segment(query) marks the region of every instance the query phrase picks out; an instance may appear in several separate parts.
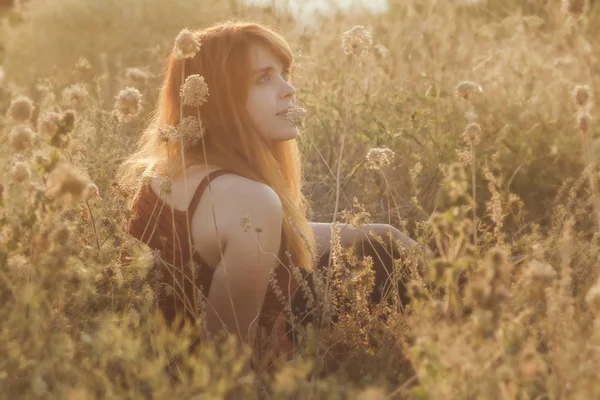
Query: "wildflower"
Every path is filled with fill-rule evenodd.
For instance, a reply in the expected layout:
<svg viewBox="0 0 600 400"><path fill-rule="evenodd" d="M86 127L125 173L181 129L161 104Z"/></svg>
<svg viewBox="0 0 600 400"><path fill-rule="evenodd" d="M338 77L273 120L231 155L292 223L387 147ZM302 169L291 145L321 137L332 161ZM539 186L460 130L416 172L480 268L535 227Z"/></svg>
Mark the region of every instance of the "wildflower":
<svg viewBox="0 0 600 400"><path fill-rule="evenodd" d="M367 165L369 169L374 170L379 170L390 165L395 155L393 151L388 148L373 148L368 151L367 156Z"/></svg>
<svg viewBox="0 0 600 400"><path fill-rule="evenodd" d="M422 172L422 164L419 162L417 162L410 171L410 175L413 180Z"/></svg>
<svg viewBox="0 0 600 400"><path fill-rule="evenodd" d="M76 108L84 104L86 98L88 94L86 87L82 84L74 84L65 88L62 92L62 99L63 103L73 108Z"/></svg>
<svg viewBox="0 0 600 400"><path fill-rule="evenodd" d="M574 88L573 93L573 97L576 104L581 107L585 107L587 104L590 98L590 93L589 89L587 85L579 85Z"/></svg>
<svg viewBox="0 0 600 400"><path fill-rule="evenodd" d="M374 46L377 53L380 57L384 58L388 56L389 52L389 51L385 46L381 44L378 44Z"/></svg>
<svg viewBox="0 0 600 400"><path fill-rule="evenodd" d="M141 111L141 102L142 96L138 89L131 87L126 87L125 89L121 90L117 96L117 99L115 105L115 109L118 119L122 122L130 122L136 118Z"/></svg>
<svg viewBox="0 0 600 400"><path fill-rule="evenodd" d="M31 147L35 136L35 132L33 132L27 125L21 124L14 127L10 133L9 140L10 144L14 151L21 152Z"/></svg>
<svg viewBox="0 0 600 400"><path fill-rule="evenodd" d="M533 281L544 282L548 282L552 280L556 276L556 272L553 267L549 264L538 260L531 260L528 265L527 274Z"/></svg>
<svg viewBox="0 0 600 400"><path fill-rule="evenodd" d="M180 60L183 59L192 58L196 55L199 50L200 46L200 42L198 38L190 31L186 28L181 31L177 36L175 40L175 44L174 53L175 58Z"/></svg>
<svg viewBox="0 0 600 400"><path fill-rule="evenodd" d="M139 89L145 86L149 77L148 73L138 68L128 68L125 72L125 76L128 86L135 87Z"/></svg>
<svg viewBox="0 0 600 400"><path fill-rule="evenodd" d="M86 198L89 200L102 197L100 195L99 189L96 184L92 183L89 183L87 187L86 194Z"/></svg>
<svg viewBox="0 0 600 400"><path fill-rule="evenodd" d="M462 136L465 142L470 145L475 145L479 144L481 140L482 132L481 127L476 123L470 123L465 129Z"/></svg>
<svg viewBox="0 0 600 400"><path fill-rule="evenodd" d="M469 148L467 147L468 148L460 149L456 149L455 151L457 155L459 162L464 165L470 165L472 160L472 154Z"/></svg>
<svg viewBox="0 0 600 400"><path fill-rule="evenodd" d="M162 176L159 185L159 194L167 197L171 195L172 193L172 180L171 178L167 176Z"/></svg>
<svg viewBox="0 0 600 400"><path fill-rule="evenodd" d="M23 183L27 181L31 178L31 170L25 162L20 161L15 163L11 169L11 175L13 183Z"/></svg>
<svg viewBox="0 0 600 400"><path fill-rule="evenodd" d="M12 101L9 107L9 113L10 117L16 121L25 122L29 121L32 115L34 109L34 105L32 100L25 96L19 96Z"/></svg>
<svg viewBox="0 0 600 400"><path fill-rule="evenodd" d="M61 161L50 173L46 183L47 187L46 191L46 195L52 199L57 200L61 198L67 198L67 203L71 200L77 200L83 195L89 184L88 179L78 170L71 165Z"/></svg>
<svg viewBox="0 0 600 400"><path fill-rule="evenodd" d="M61 118L62 118L60 114L56 112L49 111L42 114L38 120L38 133L45 137L51 137L55 135L60 124Z"/></svg>
<svg viewBox="0 0 600 400"><path fill-rule="evenodd" d="M590 309L595 313L596 313L600 314L600 284L597 284L591 288L586 295L585 299Z"/></svg>
<svg viewBox="0 0 600 400"><path fill-rule="evenodd" d="M63 224L57 228L54 232L53 234L53 238L55 242L62 246L66 245L71 235L71 231L68 225L67 224Z"/></svg>
<svg viewBox="0 0 600 400"><path fill-rule="evenodd" d="M563 0L562 5L562 7L563 11L567 12L573 16L576 17L580 16L584 12L586 4L586 0Z"/></svg>
<svg viewBox="0 0 600 400"><path fill-rule="evenodd" d="M178 127L177 132L178 139L180 140L185 147L189 147L197 145L200 141L204 135L204 127L201 120L197 118L192 116L188 116L181 121Z"/></svg>
<svg viewBox="0 0 600 400"><path fill-rule="evenodd" d="M370 33L362 26L355 26L350 30L344 33L342 37L342 48L347 55L359 56L370 52L372 44L372 39Z"/></svg>
<svg viewBox="0 0 600 400"><path fill-rule="evenodd" d="M289 109L286 114L286 119L292 126L297 127L301 127L304 120L306 118L307 112L304 108L295 105Z"/></svg>
<svg viewBox="0 0 600 400"><path fill-rule="evenodd" d="M163 143L167 143L171 141L176 138L177 134L177 129L174 127L169 125L166 125L158 127L158 131L157 135L159 142Z"/></svg>
<svg viewBox="0 0 600 400"><path fill-rule="evenodd" d="M208 97L209 93L208 87L204 79L204 77L197 74L187 77L184 84L181 89L181 96L184 105L194 106L199 107L206 102L206 98Z"/></svg>
<svg viewBox="0 0 600 400"><path fill-rule="evenodd" d="M586 134L590 133L590 129L591 121L589 116L587 113L583 112L582 114L581 112L578 118L578 126L582 133Z"/></svg>
<svg viewBox="0 0 600 400"><path fill-rule="evenodd" d="M244 230L244 232L251 228L251 218L248 214L240 219L240 225Z"/></svg>
<svg viewBox="0 0 600 400"><path fill-rule="evenodd" d="M458 84L455 89L457 97L466 101L470 100L471 97L476 93L482 92L482 88L477 84L473 82L467 81L463 81Z"/></svg>

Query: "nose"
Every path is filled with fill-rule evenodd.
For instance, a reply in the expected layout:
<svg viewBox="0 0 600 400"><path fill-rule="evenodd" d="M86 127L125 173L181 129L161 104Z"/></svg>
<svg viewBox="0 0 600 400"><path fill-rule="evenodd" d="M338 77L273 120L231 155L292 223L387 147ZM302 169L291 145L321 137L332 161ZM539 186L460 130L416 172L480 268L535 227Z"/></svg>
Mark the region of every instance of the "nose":
<svg viewBox="0 0 600 400"><path fill-rule="evenodd" d="M284 83L283 96L286 99L291 98L295 95L296 91L296 89L290 83L286 82Z"/></svg>

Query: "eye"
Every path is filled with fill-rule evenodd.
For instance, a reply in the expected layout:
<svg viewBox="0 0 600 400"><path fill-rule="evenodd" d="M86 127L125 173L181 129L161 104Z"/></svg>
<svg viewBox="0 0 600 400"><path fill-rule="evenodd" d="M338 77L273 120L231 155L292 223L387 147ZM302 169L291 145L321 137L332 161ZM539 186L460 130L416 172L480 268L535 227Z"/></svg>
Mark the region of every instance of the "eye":
<svg viewBox="0 0 600 400"><path fill-rule="evenodd" d="M259 79L259 82L268 82L269 79L270 81L270 74L268 73L263 74Z"/></svg>
<svg viewBox="0 0 600 400"><path fill-rule="evenodd" d="M289 79L289 71L283 71L281 75L283 79L287 82Z"/></svg>

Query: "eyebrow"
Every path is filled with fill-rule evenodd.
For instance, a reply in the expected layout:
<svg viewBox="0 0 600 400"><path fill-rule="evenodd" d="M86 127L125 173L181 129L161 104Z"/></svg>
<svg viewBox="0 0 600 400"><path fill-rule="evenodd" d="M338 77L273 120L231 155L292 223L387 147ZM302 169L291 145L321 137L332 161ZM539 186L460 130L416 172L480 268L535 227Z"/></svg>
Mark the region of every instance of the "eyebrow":
<svg viewBox="0 0 600 400"><path fill-rule="evenodd" d="M273 66L269 66L261 68L260 68L254 71L252 75L256 75L263 72L269 72L274 70L276 68ZM289 68L285 68L285 67L281 69L285 72L289 71Z"/></svg>

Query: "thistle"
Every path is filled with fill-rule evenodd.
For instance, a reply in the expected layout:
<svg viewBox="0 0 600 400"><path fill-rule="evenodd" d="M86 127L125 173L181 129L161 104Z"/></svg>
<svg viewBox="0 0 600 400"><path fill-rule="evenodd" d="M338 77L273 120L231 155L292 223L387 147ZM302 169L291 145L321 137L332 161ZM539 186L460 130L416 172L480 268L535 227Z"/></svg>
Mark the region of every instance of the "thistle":
<svg viewBox="0 0 600 400"><path fill-rule="evenodd" d="M208 97L209 93L208 87L203 77L197 74L188 76L181 88L180 95L182 99L184 105L193 106L199 107L206 102Z"/></svg>
<svg viewBox="0 0 600 400"><path fill-rule="evenodd" d="M585 107L588 103L591 96L590 94L589 87L586 85L579 85L574 87L573 94L573 98L577 106L581 107Z"/></svg>
<svg viewBox="0 0 600 400"><path fill-rule="evenodd" d="M128 86L135 87L139 89L145 86L149 77L149 74L142 70L138 68L127 68L125 74L125 78Z"/></svg>
<svg viewBox="0 0 600 400"><path fill-rule="evenodd" d="M84 104L86 98L88 94L86 87L82 84L75 84L69 86L62 91L62 102L70 107L76 108Z"/></svg>
<svg viewBox="0 0 600 400"><path fill-rule="evenodd" d="M201 140L205 133L204 128L202 121L197 118L192 116L188 116L181 121L178 127L177 132L178 138L182 143L186 147L191 147L197 145Z"/></svg>
<svg viewBox="0 0 600 400"><path fill-rule="evenodd" d="M84 193L88 186L89 182L87 178L78 170L71 165L63 162L57 165L51 172L48 177L46 184L46 195L53 200L66 199L67 204L72 200L78 200Z"/></svg>
<svg viewBox="0 0 600 400"><path fill-rule="evenodd" d="M472 96L478 93L482 92L482 88L477 84L473 82L467 81L463 81L456 86L455 90L457 97L461 99L466 101L470 100Z"/></svg>
<svg viewBox="0 0 600 400"><path fill-rule="evenodd" d="M23 183L29 181L31 177L31 171L28 165L24 162L18 161L13 166L10 171L11 178L14 183Z"/></svg>
<svg viewBox="0 0 600 400"><path fill-rule="evenodd" d="M60 114L56 112L49 111L42 114L38 120L38 132L41 136L46 137L51 137L55 135L60 124L61 118L62 118Z"/></svg>

